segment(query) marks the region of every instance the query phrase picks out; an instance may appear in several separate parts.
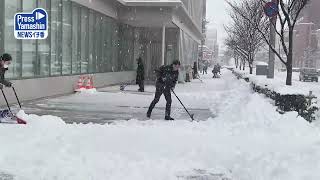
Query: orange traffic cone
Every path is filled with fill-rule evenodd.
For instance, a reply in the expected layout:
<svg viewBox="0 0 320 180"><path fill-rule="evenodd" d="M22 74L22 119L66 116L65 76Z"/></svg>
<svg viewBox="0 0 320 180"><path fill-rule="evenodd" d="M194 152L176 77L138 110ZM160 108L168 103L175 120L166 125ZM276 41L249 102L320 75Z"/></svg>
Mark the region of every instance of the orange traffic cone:
<svg viewBox="0 0 320 180"><path fill-rule="evenodd" d="M93 88L91 79L93 79L89 76L87 76L87 80L86 89L92 89Z"/></svg>
<svg viewBox="0 0 320 180"><path fill-rule="evenodd" d="M75 90L75 91L79 91L80 89L85 88L84 85L84 77L82 76L80 76L78 80L77 87Z"/></svg>

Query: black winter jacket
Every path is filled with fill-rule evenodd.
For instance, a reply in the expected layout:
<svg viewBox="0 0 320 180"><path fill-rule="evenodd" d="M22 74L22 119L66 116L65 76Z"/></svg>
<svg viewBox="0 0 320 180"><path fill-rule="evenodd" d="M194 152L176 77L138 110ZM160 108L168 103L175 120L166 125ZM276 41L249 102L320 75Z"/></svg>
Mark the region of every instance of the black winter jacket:
<svg viewBox="0 0 320 180"><path fill-rule="evenodd" d="M176 87L175 86L178 80L179 72L180 71L174 71L172 65L168 65L166 66L162 66L158 69L156 70L157 80L157 84L160 84L170 88Z"/></svg>
<svg viewBox="0 0 320 180"><path fill-rule="evenodd" d="M10 86L12 84L10 82L5 80L5 71L8 70L2 67L0 67L0 83L6 86Z"/></svg>
<svg viewBox="0 0 320 180"><path fill-rule="evenodd" d="M144 81L144 65L142 63L138 63L137 71L136 82L138 84L140 83L138 82Z"/></svg>

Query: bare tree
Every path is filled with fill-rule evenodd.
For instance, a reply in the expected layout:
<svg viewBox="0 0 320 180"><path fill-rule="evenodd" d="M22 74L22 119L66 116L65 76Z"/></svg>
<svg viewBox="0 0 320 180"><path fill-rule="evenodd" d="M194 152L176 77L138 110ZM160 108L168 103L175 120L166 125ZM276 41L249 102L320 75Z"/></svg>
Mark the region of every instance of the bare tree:
<svg viewBox="0 0 320 180"><path fill-rule="evenodd" d="M225 27L229 37L226 41L227 46L235 51L237 55L241 56L245 60L248 62L250 70L250 74L252 74L253 68L253 64L256 54L259 50L261 46L263 46L265 42L262 35L255 26L256 23L263 27L267 25L263 21L264 19L262 14L256 14L249 10L242 12L247 14L243 15L239 15L237 11L230 11L230 16L232 21L229 25ZM253 0L249 0L252 2L250 8L251 9L259 10L259 4ZM250 18L255 24L251 23L246 20L243 16ZM246 8L241 4L240 4L241 8Z"/></svg>
<svg viewBox="0 0 320 180"><path fill-rule="evenodd" d="M265 27L251 19L247 12L248 10L259 15L263 14L264 10L263 9L264 5L268 2L265 0L256 0L257 3L260 4L258 10L252 8L252 4L255 1L249 0L242 0L241 5L236 4L238 3L228 1L228 3L234 12L241 16L248 22L254 25L258 31L262 34L262 36L271 49L285 66L286 66L287 70L286 85L292 85L292 74L293 52L293 42L294 28L299 18L299 16L302 10L307 4L311 0L278 0L279 6L279 11L277 14L277 20L279 25L278 27L276 22L270 24L276 29L276 35L280 38L281 45L286 57L281 56L281 52L276 49L270 42L269 38L269 34L266 30ZM264 19L265 23L269 23L269 18L265 16ZM285 38L288 38L288 42L286 42Z"/></svg>

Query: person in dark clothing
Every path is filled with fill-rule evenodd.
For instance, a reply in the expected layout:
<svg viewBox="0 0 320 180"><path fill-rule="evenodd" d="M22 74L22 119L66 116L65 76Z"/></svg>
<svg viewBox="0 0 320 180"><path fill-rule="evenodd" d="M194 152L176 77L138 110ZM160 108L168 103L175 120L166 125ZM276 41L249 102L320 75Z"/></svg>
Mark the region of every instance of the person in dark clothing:
<svg viewBox="0 0 320 180"><path fill-rule="evenodd" d="M193 71L193 79L196 79L198 76L198 69L197 62L194 62Z"/></svg>
<svg viewBox="0 0 320 180"><path fill-rule="evenodd" d="M219 63L217 64L218 72L221 76L221 67Z"/></svg>
<svg viewBox="0 0 320 180"><path fill-rule="evenodd" d="M148 118L152 117L151 116L152 111L155 106L159 101L162 94L164 94L166 101L165 120L175 120L170 116L171 114L171 105L172 101L171 96L171 89L175 89L174 88L178 80L180 65L180 61L176 60L170 65L165 66L161 66L158 70L156 70L157 77L156 84L156 90L154 99L151 103L148 110L147 115Z"/></svg>
<svg viewBox="0 0 320 180"><path fill-rule="evenodd" d="M203 67L203 75L206 74L207 74L207 72L209 64L207 61L205 61Z"/></svg>
<svg viewBox="0 0 320 180"><path fill-rule="evenodd" d="M138 65L137 69L136 82L137 85L138 83L139 87L138 91L143 92L144 92L144 67L142 60L142 59L140 56L137 60Z"/></svg>
<svg viewBox="0 0 320 180"><path fill-rule="evenodd" d="M12 58L10 54L4 53L6 54L3 54L0 58L0 89L4 88L3 87L3 85L7 87L11 87L12 85L12 83L6 80L5 79L5 73L8 69L9 65L11 64Z"/></svg>

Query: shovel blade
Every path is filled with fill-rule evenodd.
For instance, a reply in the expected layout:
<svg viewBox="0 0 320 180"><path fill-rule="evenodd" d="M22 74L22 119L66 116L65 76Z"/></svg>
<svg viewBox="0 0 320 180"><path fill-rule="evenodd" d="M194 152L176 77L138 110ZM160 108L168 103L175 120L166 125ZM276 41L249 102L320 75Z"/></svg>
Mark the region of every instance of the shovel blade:
<svg viewBox="0 0 320 180"><path fill-rule="evenodd" d="M20 118L16 117L16 120L18 124L26 124L28 123L24 120Z"/></svg>
<svg viewBox="0 0 320 180"><path fill-rule="evenodd" d="M192 120L193 122L194 120L194 114L191 114L190 116Z"/></svg>

